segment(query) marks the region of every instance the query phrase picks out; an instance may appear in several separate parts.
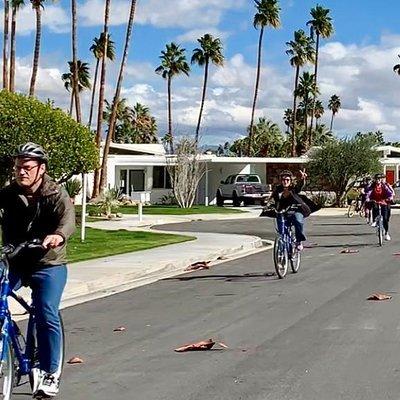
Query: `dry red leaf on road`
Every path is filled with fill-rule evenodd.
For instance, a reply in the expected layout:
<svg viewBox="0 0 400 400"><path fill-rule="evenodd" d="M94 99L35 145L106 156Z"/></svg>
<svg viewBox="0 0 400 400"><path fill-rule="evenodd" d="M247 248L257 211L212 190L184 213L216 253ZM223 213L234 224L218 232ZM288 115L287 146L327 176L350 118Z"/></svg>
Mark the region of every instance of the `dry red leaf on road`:
<svg viewBox="0 0 400 400"><path fill-rule="evenodd" d="M381 293L373 293L372 295L367 298L367 300L379 301L388 300L392 299L392 296L387 294Z"/></svg>
<svg viewBox="0 0 400 400"><path fill-rule="evenodd" d="M344 249L339 253L344 254L350 254L359 253L359 250L354 249L350 249L346 248Z"/></svg>
<svg viewBox="0 0 400 400"><path fill-rule="evenodd" d="M127 329L123 326L121 326L116 328L112 331L117 332L121 332L126 330Z"/></svg>
<svg viewBox="0 0 400 400"><path fill-rule="evenodd" d="M82 359L78 357L73 357L66 363L71 364L80 364L84 362L83 359Z"/></svg>
<svg viewBox="0 0 400 400"><path fill-rule="evenodd" d="M210 264L210 261L200 261L202 262L197 262L192 264L186 268L185 269L184 271L192 271L197 270L208 269L210 268L208 264Z"/></svg>
<svg viewBox="0 0 400 400"><path fill-rule="evenodd" d="M174 350L177 352L195 351L210 350L215 344L215 342L211 339L185 345Z"/></svg>

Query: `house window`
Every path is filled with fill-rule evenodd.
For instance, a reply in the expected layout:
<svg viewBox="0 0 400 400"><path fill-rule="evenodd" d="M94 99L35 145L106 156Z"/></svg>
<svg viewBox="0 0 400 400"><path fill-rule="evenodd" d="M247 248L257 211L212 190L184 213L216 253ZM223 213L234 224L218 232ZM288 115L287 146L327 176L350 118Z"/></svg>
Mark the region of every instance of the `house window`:
<svg viewBox="0 0 400 400"><path fill-rule="evenodd" d="M154 166L153 169L153 188L156 189L170 189L171 187L171 179L166 167L162 166Z"/></svg>

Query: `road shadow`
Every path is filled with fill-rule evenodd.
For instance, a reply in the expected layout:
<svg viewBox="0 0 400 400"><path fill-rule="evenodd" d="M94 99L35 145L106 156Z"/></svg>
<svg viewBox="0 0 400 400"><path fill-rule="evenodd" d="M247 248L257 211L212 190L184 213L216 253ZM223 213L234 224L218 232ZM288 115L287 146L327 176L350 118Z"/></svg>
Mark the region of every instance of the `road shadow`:
<svg viewBox="0 0 400 400"><path fill-rule="evenodd" d="M219 280L229 282L244 282L265 281L269 281L277 279L275 272L268 272L266 273L247 273L242 275L226 274L205 275L187 276L182 276L167 278L163 279L163 281L179 281L184 282L196 280Z"/></svg>
<svg viewBox="0 0 400 400"><path fill-rule="evenodd" d="M343 223L313 223L313 226L359 226L368 225L364 222L354 223L345 223L341 222Z"/></svg>
<svg viewBox="0 0 400 400"><path fill-rule="evenodd" d="M333 237L352 236L370 236L375 234L375 232L368 232L356 233L350 232L352 233L345 232L347 233L331 233L317 234L313 233L310 237Z"/></svg>

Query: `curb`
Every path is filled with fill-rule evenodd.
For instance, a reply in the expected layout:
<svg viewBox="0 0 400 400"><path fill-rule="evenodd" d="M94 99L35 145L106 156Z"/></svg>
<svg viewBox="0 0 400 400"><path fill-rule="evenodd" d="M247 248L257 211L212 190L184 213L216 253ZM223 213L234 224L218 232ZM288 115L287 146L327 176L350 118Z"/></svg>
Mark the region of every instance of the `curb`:
<svg viewBox="0 0 400 400"><path fill-rule="evenodd" d="M194 271L184 271L188 266L196 262L209 261L214 265L230 261L263 251L269 250L272 246L270 242L267 242L256 236L247 236L251 239L239 246L223 248L209 252L201 257L189 257L177 262L169 262L163 263L155 267L144 273L139 271L115 274L110 276L106 279L102 278L85 283L73 284L73 288L66 287L60 308L66 308L89 301L105 297L128 290L155 282L159 280ZM197 233L185 232L186 235L194 235ZM179 234L176 231L170 233ZM164 234L169 232L162 231Z"/></svg>

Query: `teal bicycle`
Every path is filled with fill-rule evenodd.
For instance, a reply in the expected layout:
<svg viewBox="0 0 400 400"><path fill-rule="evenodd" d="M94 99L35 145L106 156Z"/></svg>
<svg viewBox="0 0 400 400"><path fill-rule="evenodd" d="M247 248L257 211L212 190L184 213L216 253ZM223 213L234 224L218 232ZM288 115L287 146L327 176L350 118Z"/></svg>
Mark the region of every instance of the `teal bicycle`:
<svg viewBox="0 0 400 400"><path fill-rule="evenodd" d="M0 400L11 400L14 387L19 386L29 381L33 394L36 390L39 382L39 364L36 334L35 311L33 305L29 305L23 298L10 289L9 272L10 260L25 249L35 249L42 248L40 240L35 240L30 242L25 242L16 247L8 245L0 248L0 362ZM29 317L25 337L12 317L8 302L9 297L15 299L25 310ZM64 361L64 331L60 315L62 331L62 341L60 349L60 366L57 374L61 376L62 368ZM46 398L39 393L35 397L39 399ZM30 377L26 381L22 380L24 376Z"/></svg>

